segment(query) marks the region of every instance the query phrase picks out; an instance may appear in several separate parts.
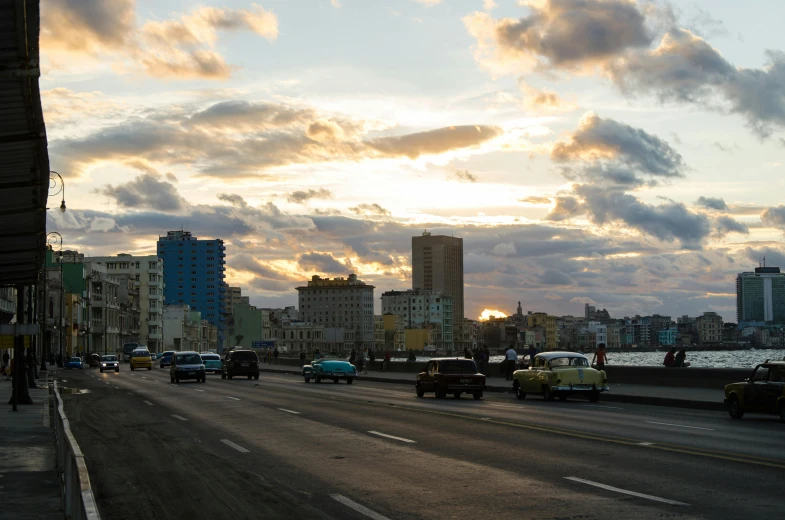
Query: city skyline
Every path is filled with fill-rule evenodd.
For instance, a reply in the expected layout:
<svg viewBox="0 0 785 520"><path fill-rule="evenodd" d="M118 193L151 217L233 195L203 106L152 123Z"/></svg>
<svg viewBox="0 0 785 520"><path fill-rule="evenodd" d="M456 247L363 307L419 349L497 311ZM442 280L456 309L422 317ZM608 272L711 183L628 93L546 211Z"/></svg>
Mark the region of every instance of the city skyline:
<svg viewBox="0 0 785 520"><path fill-rule="evenodd" d="M381 292L411 287L411 239L424 231L464 238L465 316L474 319L486 308L512 314L519 299L527 309L558 315L580 315L587 301L617 316L716 312L735 322L735 275L752 270L765 255L769 264L784 267L785 208L777 197L783 187L785 38L776 26L785 13L782 2L760 2L754 11L731 1L674 2L671 7L616 0L577 2L567 14L559 3L465 0L391 2L389 6L355 0L299 2L212 2L194 9L175 2L116 0L86 15L67 2L45 1L42 10L42 91L52 168L66 177L68 212L48 212L48 228L62 233L65 247L92 256L154 254L158 233L183 227L197 235L227 241L227 283L245 288L254 305L279 308L297 302L295 286L313 275L344 276L352 272ZM584 38L589 22L599 24L612 38L604 42Z"/></svg>

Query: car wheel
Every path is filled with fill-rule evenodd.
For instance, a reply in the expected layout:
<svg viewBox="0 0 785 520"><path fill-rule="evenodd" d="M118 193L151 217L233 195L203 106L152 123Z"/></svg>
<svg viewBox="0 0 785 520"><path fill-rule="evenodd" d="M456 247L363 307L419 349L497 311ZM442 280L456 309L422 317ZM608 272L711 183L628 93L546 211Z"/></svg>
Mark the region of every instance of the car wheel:
<svg viewBox="0 0 785 520"><path fill-rule="evenodd" d="M320 384L322 380L322 377L317 375L315 378L315 382L318 384Z"/></svg>
<svg viewBox="0 0 785 520"><path fill-rule="evenodd" d="M542 393L544 400L548 401L552 401L554 399L554 395L550 389L550 387L546 385L542 387L543 391Z"/></svg>
<svg viewBox="0 0 785 520"><path fill-rule="evenodd" d="M247 379L250 380L252 379L253 375L249 374L248 376L247 374Z"/></svg>
<svg viewBox="0 0 785 520"><path fill-rule="evenodd" d="M744 413L743 409L736 395L732 395L728 400L727 406L730 417L734 419L740 419L743 417ZM781 415L782 413L782 407L781 409Z"/></svg>
<svg viewBox="0 0 785 520"><path fill-rule="evenodd" d="M600 396L600 392L595 390L596 391L592 391L589 395L589 401L592 403L597 403L599 400Z"/></svg>
<svg viewBox="0 0 785 520"><path fill-rule="evenodd" d="M473 395L474 399L477 400L478 400L482 399L483 395L483 392L475 392Z"/></svg>
<svg viewBox="0 0 785 520"><path fill-rule="evenodd" d="M151 370L152 368L152 366L148 367L148 370Z"/></svg>
<svg viewBox="0 0 785 520"><path fill-rule="evenodd" d="M462 392L454 392L453 395L454 398L456 399L460 399Z"/></svg>
<svg viewBox="0 0 785 520"><path fill-rule="evenodd" d="M233 374L230 372L228 372L227 375L228 379L232 380L231 379L233 378Z"/></svg>
<svg viewBox="0 0 785 520"><path fill-rule="evenodd" d="M353 384L353 378L347 378L346 380L347 384Z"/></svg>
<svg viewBox="0 0 785 520"><path fill-rule="evenodd" d="M526 398L526 394L522 389L522 385L518 384L514 386L514 388L516 397L520 400L524 400Z"/></svg>
<svg viewBox="0 0 785 520"><path fill-rule="evenodd" d="M225 372L223 372L221 373L222 379L226 379L227 376Z"/></svg>
<svg viewBox="0 0 785 520"><path fill-rule="evenodd" d="M170 375L170 381L173 385L175 383L175 379L174 377Z"/></svg>
<svg viewBox="0 0 785 520"><path fill-rule="evenodd" d="M558 397L560 401L566 401L567 399L567 395L563 394L559 394ZM590 399L591 401L591 396Z"/></svg>
<svg viewBox="0 0 785 520"><path fill-rule="evenodd" d="M134 371L134 367L132 366L130 366L131 371Z"/></svg>
<svg viewBox="0 0 785 520"><path fill-rule="evenodd" d="M260 376L261 375L257 373L257 374L254 375L254 379L257 380L258 380Z"/></svg>
<svg viewBox="0 0 785 520"><path fill-rule="evenodd" d="M415 386L416 394L418 398L422 398L424 396L424 392L418 382Z"/></svg>
<svg viewBox="0 0 785 520"><path fill-rule="evenodd" d="M310 381L310 377L305 377L304 379L305 383L309 383Z"/></svg>
<svg viewBox="0 0 785 520"><path fill-rule="evenodd" d="M339 383L339 379L338 377L334 377L333 380L333 381L335 384Z"/></svg>

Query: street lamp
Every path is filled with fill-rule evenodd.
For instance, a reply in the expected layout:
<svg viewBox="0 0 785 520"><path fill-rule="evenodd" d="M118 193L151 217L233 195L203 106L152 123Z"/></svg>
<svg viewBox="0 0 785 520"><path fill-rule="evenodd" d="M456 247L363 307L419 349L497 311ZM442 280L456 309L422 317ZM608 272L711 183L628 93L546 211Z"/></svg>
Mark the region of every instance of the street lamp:
<svg viewBox="0 0 785 520"><path fill-rule="evenodd" d="M50 196L56 195L62 193L61 203L59 207L60 210L63 214L66 210L66 206L64 196L65 189L64 188L64 182L62 176L58 172L54 171L50 171L50 190L57 187L59 183L60 188L55 192L49 195Z"/></svg>
<svg viewBox="0 0 785 520"><path fill-rule="evenodd" d="M53 245L57 245L60 259L62 260L62 245L63 239L61 234L57 232L51 232L47 234L47 244L50 250L54 251ZM60 298L61 302L60 307L59 317L62 321L64 312L64 295L63 270L62 261L60 263ZM63 351L63 327L60 325L59 342L60 358L62 361ZM45 292L48 285L48 275L45 285ZM48 301L45 293L45 305L48 306ZM57 331L59 327L55 327L55 331ZM42 353L42 358L46 357Z"/></svg>

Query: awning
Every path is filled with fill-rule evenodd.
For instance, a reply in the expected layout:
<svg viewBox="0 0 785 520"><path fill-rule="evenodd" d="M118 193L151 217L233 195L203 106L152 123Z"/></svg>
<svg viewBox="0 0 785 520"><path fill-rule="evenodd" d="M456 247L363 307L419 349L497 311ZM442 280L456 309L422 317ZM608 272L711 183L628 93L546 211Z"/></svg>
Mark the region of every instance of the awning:
<svg viewBox="0 0 785 520"><path fill-rule="evenodd" d="M39 60L39 0L0 0L0 286L37 284L43 267L46 236L46 209L49 185L49 164L46 135L38 81L40 75Z"/></svg>

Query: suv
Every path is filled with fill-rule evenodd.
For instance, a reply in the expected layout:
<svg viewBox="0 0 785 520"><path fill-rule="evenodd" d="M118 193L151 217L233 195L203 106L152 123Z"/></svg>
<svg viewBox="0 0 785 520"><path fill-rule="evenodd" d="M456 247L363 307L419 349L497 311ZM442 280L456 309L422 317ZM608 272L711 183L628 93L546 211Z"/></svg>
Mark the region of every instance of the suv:
<svg viewBox="0 0 785 520"><path fill-rule="evenodd" d="M231 379L235 376L247 376L250 380L252 377L258 380L260 374L258 357L255 351L248 350L232 350L226 356L223 364L222 373L222 379Z"/></svg>
<svg viewBox="0 0 785 520"><path fill-rule="evenodd" d="M183 352L176 352L172 358L170 369L170 382L179 384L181 380L194 379L198 382L206 383L206 373L204 364L199 353L192 351L185 351Z"/></svg>
<svg viewBox="0 0 785 520"><path fill-rule="evenodd" d="M471 393L475 399L481 399L486 385L486 377L478 372L475 362L469 359L453 358L430 359L422 373L418 374L415 387L417 396L422 398L425 392L434 392L436 398L444 398L449 392L457 399L464 393Z"/></svg>
<svg viewBox="0 0 785 520"><path fill-rule="evenodd" d="M160 365L159 363L160 368L164 368L172 364L172 357L175 353L177 351L167 351L162 353L159 359L160 359Z"/></svg>

